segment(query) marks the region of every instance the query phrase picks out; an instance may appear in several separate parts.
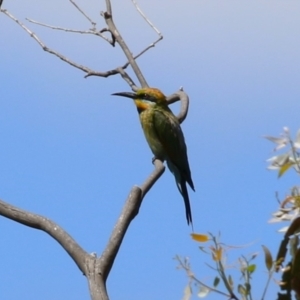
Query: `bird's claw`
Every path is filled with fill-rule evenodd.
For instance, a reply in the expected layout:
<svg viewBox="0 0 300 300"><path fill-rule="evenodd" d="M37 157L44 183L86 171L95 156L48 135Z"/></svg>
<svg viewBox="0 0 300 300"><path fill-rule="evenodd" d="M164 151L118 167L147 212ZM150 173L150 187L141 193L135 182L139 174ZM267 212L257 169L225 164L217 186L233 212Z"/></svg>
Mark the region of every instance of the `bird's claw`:
<svg viewBox="0 0 300 300"><path fill-rule="evenodd" d="M154 156L152 159L152 164L154 164L155 160L158 159L158 158Z"/></svg>

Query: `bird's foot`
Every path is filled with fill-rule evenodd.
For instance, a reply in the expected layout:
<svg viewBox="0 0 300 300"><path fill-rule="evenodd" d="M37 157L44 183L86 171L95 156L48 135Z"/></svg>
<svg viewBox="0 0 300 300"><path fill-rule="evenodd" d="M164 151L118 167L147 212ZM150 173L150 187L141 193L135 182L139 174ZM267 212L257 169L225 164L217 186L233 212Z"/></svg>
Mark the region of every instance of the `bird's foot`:
<svg viewBox="0 0 300 300"><path fill-rule="evenodd" d="M158 160L162 162L163 164L164 160L165 159L158 157L154 156L152 159L152 164L154 164L155 160Z"/></svg>
<svg viewBox="0 0 300 300"><path fill-rule="evenodd" d="M152 164L154 164L155 160L158 159L158 158L154 156L152 159Z"/></svg>

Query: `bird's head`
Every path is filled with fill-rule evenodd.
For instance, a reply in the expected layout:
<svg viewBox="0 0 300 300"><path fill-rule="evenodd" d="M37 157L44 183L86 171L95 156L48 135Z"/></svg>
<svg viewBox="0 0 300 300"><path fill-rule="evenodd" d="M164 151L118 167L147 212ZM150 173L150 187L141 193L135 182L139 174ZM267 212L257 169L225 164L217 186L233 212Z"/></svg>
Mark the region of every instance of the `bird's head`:
<svg viewBox="0 0 300 300"><path fill-rule="evenodd" d="M159 89L153 88L144 88L138 90L135 93L131 92L121 92L112 94L112 95L121 96L133 99L139 111L142 111L154 106L155 105L163 106L167 105L166 97Z"/></svg>

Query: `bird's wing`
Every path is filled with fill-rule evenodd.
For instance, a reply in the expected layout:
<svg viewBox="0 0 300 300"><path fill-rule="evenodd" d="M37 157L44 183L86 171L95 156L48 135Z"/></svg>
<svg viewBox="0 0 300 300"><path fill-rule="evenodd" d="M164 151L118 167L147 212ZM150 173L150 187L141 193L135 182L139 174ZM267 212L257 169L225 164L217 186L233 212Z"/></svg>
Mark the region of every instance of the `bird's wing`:
<svg viewBox="0 0 300 300"><path fill-rule="evenodd" d="M181 129L180 125L175 116L171 112L159 110L155 110L153 117L153 125L158 138L164 149L169 160L177 167L178 171L184 175L184 179L188 182L190 186L194 189L193 183L191 178L191 174L188 161L187 155L187 151L183 133Z"/></svg>

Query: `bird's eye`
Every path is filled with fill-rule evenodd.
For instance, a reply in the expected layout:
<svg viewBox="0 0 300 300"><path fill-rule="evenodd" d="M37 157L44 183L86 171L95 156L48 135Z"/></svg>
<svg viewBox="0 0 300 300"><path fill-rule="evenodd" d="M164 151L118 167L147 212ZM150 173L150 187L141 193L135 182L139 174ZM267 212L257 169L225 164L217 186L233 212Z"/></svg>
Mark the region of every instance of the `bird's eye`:
<svg viewBox="0 0 300 300"><path fill-rule="evenodd" d="M148 101L155 102L156 102L155 97L154 98L151 94L145 93L144 93L142 97L143 99Z"/></svg>

